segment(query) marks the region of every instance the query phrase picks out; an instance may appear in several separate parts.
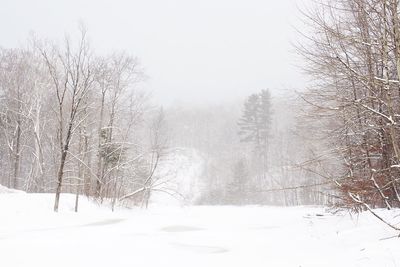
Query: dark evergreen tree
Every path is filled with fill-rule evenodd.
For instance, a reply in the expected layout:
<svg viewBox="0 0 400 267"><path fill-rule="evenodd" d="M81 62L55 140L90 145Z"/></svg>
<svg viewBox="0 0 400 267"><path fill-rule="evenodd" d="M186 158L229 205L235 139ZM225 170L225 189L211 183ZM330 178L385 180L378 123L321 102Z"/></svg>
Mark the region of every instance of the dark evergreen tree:
<svg viewBox="0 0 400 267"><path fill-rule="evenodd" d="M262 177L265 178L265 174L267 170L267 164L268 146L270 135L272 119L271 98L270 92L267 90L261 90L259 93L250 95L245 102L242 117L238 120L239 134L241 138L241 142L253 144L252 145L262 171Z"/></svg>
<svg viewBox="0 0 400 267"><path fill-rule="evenodd" d="M240 128L239 133L241 138L241 142L249 142L254 143L257 148L259 144L260 138L260 134L258 125L259 123L259 94L251 94L247 99L244 104L244 108L242 117L239 120L238 124Z"/></svg>
<svg viewBox="0 0 400 267"><path fill-rule="evenodd" d="M270 136L271 124L271 117L272 113L271 108L271 98L270 94L268 90L263 90L257 94L253 94L248 97L244 104L243 116L239 119L238 124L240 128L239 133L241 138L241 142L253 143L255 150L261 153L261 152L266 151L268 144L268 140Z"/></svg>

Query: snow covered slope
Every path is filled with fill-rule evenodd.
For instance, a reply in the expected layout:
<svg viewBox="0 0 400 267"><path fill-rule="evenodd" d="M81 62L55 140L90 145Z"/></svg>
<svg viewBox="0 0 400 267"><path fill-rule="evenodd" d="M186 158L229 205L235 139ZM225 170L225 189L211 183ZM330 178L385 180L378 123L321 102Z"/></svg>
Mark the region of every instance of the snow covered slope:
<svg viewBox="0 0 400 267"><path fill-rule="evenodd" d="M150 200L153 205L159 205L178 206L192 204L199 198L201 193L200 191L202 181L201 177L203 173L204 164L204 160L197 150L185 148L174 148L166 158L161 161L155 175L160 181L161 186L158 187L164 190L162 191L157 191L153 192ZM169 193L162 192L164 191Z"/></svg>
<svg viewBox="0 0 400 267"><path fill-rule="evenodd" d="M0 194L9 193L25 193L22 191L16 190L7 188L7 187L0 185Z"/></svg>
<svg viewBox="0 0 400 267"><path fill-rule="evenodd" d="M353 218L329 214L321 208L305 207L282 208L274 207L188 207L184 208L172 207L154 208L147 210L120 210L113 213L84 198L81 199L81 211L77 214L73 212L74 195L62 195L60 213L51 212L54 196L49 194L14 194L2 193L0 197L0 266L12 267L33 266L45 267L49 266L66 267L94 266L98 267L121 266L172 266L176 267L199 266L203 267L224 266L300 266L304 267L311 266L400 266L399 239L395 237L396 233L380 223L368 213ZM383 212L388 216L394 217L396 213Z"/></svg>

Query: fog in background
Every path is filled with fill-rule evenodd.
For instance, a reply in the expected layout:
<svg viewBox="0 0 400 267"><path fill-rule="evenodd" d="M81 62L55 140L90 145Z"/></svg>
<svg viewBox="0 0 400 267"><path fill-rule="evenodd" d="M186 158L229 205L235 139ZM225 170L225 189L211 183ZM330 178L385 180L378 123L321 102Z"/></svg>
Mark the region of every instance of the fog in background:
<svg viewBox="0 0 400 267"><path fill-rule="evenodd" d="M300 33L306 30L300 10L306 9L307 0L261 1L210 1L137 1L76 1L20 1L4 1L0 13L0 148L0 185L32 192L56 192L55 211L62 193L83 194L101 201L112 199L112 206L126 203L144 206L154 202L166 203L166 197L185 204L240 205L253 204L298 205L327 203L328 198L313 184L324 183L315 171L310 173L302 164L313 156L314 147L322 148L324 144L307 139L311 128L301 117L305 105L294 91L303 91L306 85L302 61L293 44L306 40Z"/></svg>
<svg viewBox="0 0 400 267"><path fill-rule="evenodd" d="M301 89L304 85L304 79L296 65L300 64L294 53L290 43L297 41L298 34L295 30L305 28L301 21L298 6L304 7L305 0L285 0L275 1L249 0L205 0L201 1L173 0L166 1L162 0L141 1L137 0L60 0L56 1L50 0L3 0L0 12L0 44L4 47L15 47L24 42L31 32L41 37L62 39L66 33L74 36L79 21L86 25L91 43L95 50L102 53L118 50L124 50L139 58L148 78L144 86L152 92L156 102L165 105L176 103L217 103L235 101L259 90L268 88L275 94Z"/></svg>
<svg viewBox="0 0 400 267"><path fill-rule="evenodd" d="M391 266L400 261L398 238L400 227L400 0L61 0L0 0L0 216L0 266L129 266L157 266L161 265L188 266Z"/></svg>

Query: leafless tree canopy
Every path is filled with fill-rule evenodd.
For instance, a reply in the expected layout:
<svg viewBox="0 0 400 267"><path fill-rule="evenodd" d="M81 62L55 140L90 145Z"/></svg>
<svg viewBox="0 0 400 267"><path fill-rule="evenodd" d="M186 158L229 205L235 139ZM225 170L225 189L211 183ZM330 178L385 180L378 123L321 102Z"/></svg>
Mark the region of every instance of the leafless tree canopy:
<svg viewBox="0 0 400 267"><path fill-rule="evenodd" d="M321 1L315 10L304 13L314 32L304 44L298 46L298 50L308 62L305 71L315 79L314 85L302 96L311 107L315 120L320 120L321 124L320 133L327 137L332 161L340 162L340 167L332 177L337 187L339 200L338 206L354 209L370 209L377 207L400 207L399 184L399 173L400 153L399 146L400 78L400 55L399 8L397 0L381 0L377 1L361 0L344 1Z"/></svg>
<svg viewBox="0 0 400 267"><path fill-rule="evenodd" d="M145 197L144 190L156 167L154 160L155 155L159 158L164 148L161 144L162 137L160 117L154 116L155 112L148 102L148 97L137 87L144 76L137 59L124 52L115 52L107 56L97 56L88 42L86 30L82 28L76 42L67 37L61 45L36 39L29 42L24 49L0 49L0 112L1 166L0 183L12 188L20 189L30 192L56 192L54 211L58 210L61 192L76 193L76 211L78 207L78 197L82 194L101 200L106 199L111 201L113 207L118 199L130 193L129 199ZM152 121L154 117L157 122L151 129L145 121ZM156 132L158 137L148 138L148 131Z"/></svg>
<svg viewBox="0 0 400 267"><path fill-rule="evenodd" d="M203 107L171 106L163 110L150 104L149 95L141 90L140 86L145 77L138 59L122 51L99 56L90 45L86 30L82 26L77 38L66 38L61 44L35 39L28 42L23 49L0 49L0 184L30 192L56 192L54 211L58 210L61 192L76 193L76 211L80 194L111 204L112 208L119 202L147 206L154 191L175 195L180 195L165 186L164 177L157 170L172 148L194 149L202 159L200 193L195 202L202 204L276 204L280 205L331 204L357 211L379 207L391 208L400 206L399 178L400 168L399 124L400 120L400 24L398 0L321 0L310 10L304 11L304 20L311 30L297 46L297 51L305 61L304 70L314 82L297 97L276 96L265 88L255 88L253 93L235 104Z"/></svg>

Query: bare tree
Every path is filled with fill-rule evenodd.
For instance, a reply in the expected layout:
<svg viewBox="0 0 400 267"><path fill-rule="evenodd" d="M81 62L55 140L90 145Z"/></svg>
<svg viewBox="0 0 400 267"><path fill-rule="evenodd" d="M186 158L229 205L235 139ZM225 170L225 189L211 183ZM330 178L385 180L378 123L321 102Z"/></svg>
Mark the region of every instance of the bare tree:
<svg viewBox="0 0 400 267"><path fill-rule="evenodd" d="M86 95L91 88L93 81L93 77L91 61L91 53L87 41L86 31L82 28L80 39L76 48L72 47L71 41L66 37L64 49L62 49L54 45L51 50L46 49L42 49L41 53L47 65L49 75L51 76L57 105L58 119L58 134L60 154L60 158L57 176L57 182L54 211L58 212L59 201L64 173L64 168L66 161L72 138L76 130L85 118L78 121L82 103Z"/></svg>
<svg viewBox="0 0 400 267"><path fill-rule="evenodd" d="M399 17L398 2L394 0L358 0L354 1L342 0L340 1L321 1L316 10L305 13L314 30L314 34L309 36L307 45L299 45L298 50L307 60L306 71L315 78L315 84L304 94L304 98L312 107L313 116L325 123L321 128L330 144L331 152L342 165L330 178L337 187L338 206L356 210L378 207L392 208L400 206L399 187L399 127L398 129L400 95L399 84Z"/></svg>
<svg viewBox="0 0 400 267"><path fill-rule="evenodd" d="M119 198L119 202L133 198L140 199L141 206L147 208L153 191L161 192L165 194L174 195L178 195L179 193L168 187L168 181L166 177L157 175L157 169L159 168L160 162L167 154L167 139L165 115L162 107L156 114L149 126L149 134L150 138L149 140L150 148L146 155L144 165L145 169L137 179L137 184L131 192L125 194Z"/></svg>
<svg viewBox="0 0 400 267"><path fill-rule="evenodd" d="M127 118L135 118L141 114L141 110L132 110L131 107L137 103L128 102L136 97L134 87L141 78L142 74L136 59L124 53L116 53L107 58L103 59L101 62L96 81L101 92L100 101L100 114L98 130L97 178L96 185L96 196L102 198L108 195L107 191L112 190L110 187L114 180L112 176L115 169L115 164L119 164L122 158L120 158L126 149L127 136L123 134L119 137L123 140L115 141L115 130L119 128L117 120L125 108L129 110ZM125 128L130 129L132 125L131 121L126 123ZM104 125L105 120L109 121Z"/></svg>

